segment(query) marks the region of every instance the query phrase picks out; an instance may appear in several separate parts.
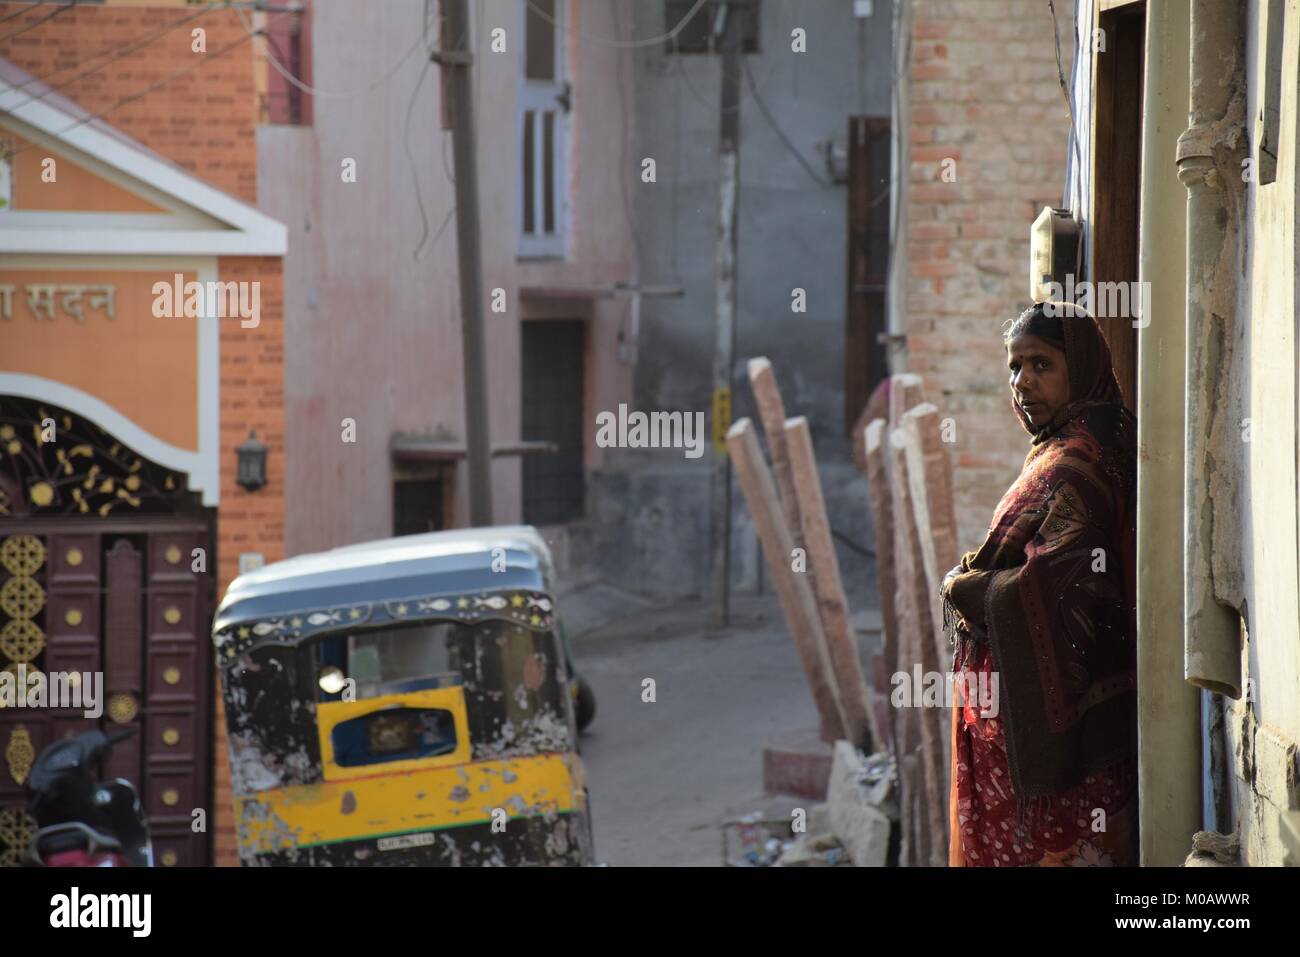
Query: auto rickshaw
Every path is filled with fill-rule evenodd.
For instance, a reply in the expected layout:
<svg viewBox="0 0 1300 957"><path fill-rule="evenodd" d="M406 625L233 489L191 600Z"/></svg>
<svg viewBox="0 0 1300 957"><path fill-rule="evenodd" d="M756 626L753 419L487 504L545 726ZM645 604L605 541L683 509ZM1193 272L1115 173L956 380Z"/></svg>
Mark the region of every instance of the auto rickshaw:
<svg viewBox="0 0 1300 957"><path fill-rule="evenodd" d="M536 529L520 526L419 534L355 545L281 561L238 577L230 587L214 618L213 641L223 688L240 855L244 865L585 865L594 860L587 791L579 755L575 709L578 687L555 611L550 552Z"/></svg>

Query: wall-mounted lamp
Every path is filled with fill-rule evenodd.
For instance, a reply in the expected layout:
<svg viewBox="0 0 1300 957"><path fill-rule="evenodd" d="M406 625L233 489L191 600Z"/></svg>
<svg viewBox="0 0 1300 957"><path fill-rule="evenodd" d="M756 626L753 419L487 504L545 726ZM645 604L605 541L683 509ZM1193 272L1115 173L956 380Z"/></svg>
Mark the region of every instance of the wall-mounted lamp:
<svg viewBox="0 0 1300 957"><path fill-rule="evenodd" d="M254 431L250 432L250 439L236 448L238 460L237 483L247 491L254 491L264 486L267 482L266 475L267 446L258 440Z"/></svg>

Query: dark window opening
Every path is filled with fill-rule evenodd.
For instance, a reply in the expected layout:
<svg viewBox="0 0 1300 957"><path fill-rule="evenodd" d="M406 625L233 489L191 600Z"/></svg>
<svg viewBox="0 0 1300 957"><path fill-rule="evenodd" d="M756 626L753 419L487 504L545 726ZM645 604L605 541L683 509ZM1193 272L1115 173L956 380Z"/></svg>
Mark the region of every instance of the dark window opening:
<svg viewBox="0 0 1300 957"><path fill-rule="evenodd" d="M312 125L312 104L310 94L301 88L312 86L312 73L310 7L308 5L302 12L268 14L265 31L265 47L268 58L273 58L283 70L297 80L298 85L291 81L273 63L267 62L267 89L265 109L266 122L277 125Z"/></svg>
<svg viewBox="0 0 1300 957"><path fill-rule="evenodd" d="M522 159L523 189L523 231L527 234L536 233L535 218L535 194L534 171L535 167L534 130L535 111L524 111L524 120Z"/></svg>
<svg viewBox="0 0 1300 957"><path fill-rule="evenodd" d="M555 0L526 0L525 77L530 80L553 81L556 77L556 31L555 27L556 11Z"/></svg>
<svg viewBox="0 0 1300 957"><path fill-rule="evenodd" d="M715 37L713 32L721 0L708 0L682 27L675 37L671 36L666 42L665 53L711 54L719 51L721 37ZM759 53L759 10L757 0L745 7L730 3L730 16L740 17L742 34L742 53ZM665 0L665 31L670 33L694 7L696 0Z"/></svg>
<svg viewBox="0 0 1300 957"><path fill-rule="evenodd" d="M556 226L555 221L555 154L554 132L555 124L555 111L547 111L542 114L543 118L543 151L542 155L543 167L542 181L543 193L543 231L547 234L554 234Z"/></svg>
<svg viewBox="0 0 1300 957"><path fill-rule="evenodd" d="M394 480L393 493L393 516L394 535L400 536L441 530L445 527L443 506L445 501L445 491L442 475L431 477Z"/></svg>

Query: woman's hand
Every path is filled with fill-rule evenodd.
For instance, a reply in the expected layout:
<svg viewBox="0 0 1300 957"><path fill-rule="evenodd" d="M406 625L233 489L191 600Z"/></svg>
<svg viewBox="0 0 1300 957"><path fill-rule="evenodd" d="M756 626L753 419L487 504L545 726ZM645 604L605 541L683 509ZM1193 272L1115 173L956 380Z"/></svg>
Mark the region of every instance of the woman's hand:
<svg viewBox="0 0 1300 957"><path fill-rule="evenodd" d="M971 572L967 562L967 557L963 557L962 561L945 574L941 587L941 596L954 619L955 626L961 631L974 637L981 637L985 634L984 627L968 620L957 607L949 594L955 580L960 576Z"/></svg>
<svg viewBox="0 0 1300 957"><path fill-rule="evenodd" d="M963 573L964 569L961 562L946 573L941 586L941 595L946 595L948 591L951 581L958 575Z"/></svg>

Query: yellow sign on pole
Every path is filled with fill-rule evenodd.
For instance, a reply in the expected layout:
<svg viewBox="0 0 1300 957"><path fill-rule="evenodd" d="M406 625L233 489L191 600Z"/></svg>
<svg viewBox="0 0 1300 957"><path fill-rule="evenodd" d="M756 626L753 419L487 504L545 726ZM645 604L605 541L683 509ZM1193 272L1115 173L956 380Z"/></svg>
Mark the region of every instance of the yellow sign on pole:
<svg viewBox="0 0 1300 957"><path fill-rule="evenodd" d="M712 409L712 446L715 454L722 456L727 454L726 443L726 435L730 428L732 419L731 392L729 387L715 389L713 394Z"/></svg>

